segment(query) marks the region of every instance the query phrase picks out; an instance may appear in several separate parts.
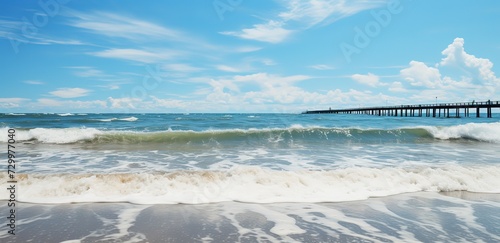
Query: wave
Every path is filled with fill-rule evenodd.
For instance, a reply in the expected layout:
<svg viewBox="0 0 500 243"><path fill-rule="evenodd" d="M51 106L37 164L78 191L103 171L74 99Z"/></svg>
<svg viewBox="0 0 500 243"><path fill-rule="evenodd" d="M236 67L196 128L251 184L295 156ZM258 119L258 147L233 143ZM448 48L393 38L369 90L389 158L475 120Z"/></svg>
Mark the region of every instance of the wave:
<svg viewBox="0 0 500 243"><path fill-rule="evenodd" d="M139 119L135 117L129 117L127 118L117 118L101 119L96 119L94 120L104 122L121 121L129 121L131 122L136 121Z"/></svg>
<svg viewBox="0 0 500 243"><path fill-rule="evenodd" d="M496 143L500 143L500 121L495 123L471 123L460 125L445 127L435 127L429 126L424 128L432 134L436 138L445 140L454 139L471 139L476 140Z"/></svg>
<svg viewBox="0 0 500 243"><path fill-rule="evenodd" d="M122 118L117 120L124 121L136 121L139 119L135 117L129 117L127 118Z"/></svg>
<svg viewBox="0 0 500 243"><path fill-rule="evenodd" d="M15 116L24 116L27 114L21 113L9 113L6 115Z"/></svg>
<svg viewBox="0 0 500 243"><path fill-rule="evenodd" d="M108 202L126 202L142 204L174 204L181 203L192 204L231 201L258 203L297 202L333 202L363 200L372 197L379 197L411 192L430 191L438 192L461 191L492 193L500 193L500 166L467 167L452 165L443 167L397 168L376 168L356 167L324 171L278 171L247 166L238 167L225 171L181 171L157 173L95 174L17 174L18 186L23 189L17 194L20 201L36 203ZM0 200L8 199L7 191L0 191ZM4 172L0 177L0 182L7 183L8 177Z"/></svg>
<svg viewBox="0 0 500 243"><path fill-rule="evenodd" d="M65 144L81 142L88 141L94 139L98 135L103 134L106 132L93 128L63 128L59 129L53 128L37 128L33 129L25 130L16 129L16 141L20 142L25 141L36 141L41 143L60 144ZM6 135L8 128L1 128L0 132ZM0 142L7 142L7 138L0 138Z"/></svg>
<svg viewBox="0 0 500 243"><path fill-rule="evenodd" d="M64 116L62 117L67 116L74 116L74 114L70 113L62 113L60 114L56 114L59 116Z"/></svg>
<svg viewBox="0 0 500 243"><path fill-rule="evenodd" d="M446 127L418 127L391 129L330 128L320 127L303 127L297 124L287 128L244 129L210 130L203 131L181 130L176 131L170 129L165 131L153 132L125 131L106 131L93 128L38 128L26 130L18 129L16 133L18 141L34 141L44 143L64 144L69 143L115 143L124 144L147 143L203 143L208 141L225 142L265 143L294 142L304 141L311 142L364 142L368 143L373 142L413 141L422 140L454 140L461 139L494 143L500 143L500 122L495 123L475 123ZM133 121L138 118L131 117L114 120ZM0 133L7 133L8 128L0 128ZM7 142L7 137L0 137L0 142Z"/></svg>

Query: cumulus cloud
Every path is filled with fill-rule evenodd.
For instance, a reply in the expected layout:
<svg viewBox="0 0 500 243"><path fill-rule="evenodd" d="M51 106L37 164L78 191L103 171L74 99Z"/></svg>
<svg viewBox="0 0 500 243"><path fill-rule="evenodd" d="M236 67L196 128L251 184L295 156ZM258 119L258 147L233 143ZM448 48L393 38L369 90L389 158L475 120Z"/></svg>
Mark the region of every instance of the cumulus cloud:
<svg viewBox="0 0 500 243"><path fill-rule="evenodd" d="M450 100L458 100L489 99L493 97L497 94L500 87L500 79L492 72L493 64L489 59L480 58L466 52L463 46L465 42L463 38L456 38L452 43L445 48L442 52L443 57L440 62L431 66L419 61L411 61L408 67L400 70L400 76L405 82L397 82L392 85L389 90L395 92L405 90L405 83L411 86L407 89L415 88L419 88L419 94L413 95L413 99L420 100L425 98L429 101L429 97L446 97Z"/></svg>
<svg viewBox="0 0 500 243"><path fill-rule="evenodd" d="M389 87L389 91L394 92L407 92L408 90L404 88L403 84L400 82L393 82Z"/></svg>
<svg viewBox="0 0 500 243"><path fill-rule="evenodd" d="M440 71L436 68L427 66L425 63L417 61L411 61L408 68L402 69L400 72L401 77L405 80L409 82L413 86L421 86L429 88L435 88L441 86L441 76Z"/></svg>
<svg viewBox="0 0 500 243"><path fill-rule="evenodd" d="M439 64L439 65L444 66L448 66L461 68L477 74L478 78L490 82L498 82L498 78L497 78L492 70L494 64L488 59L482 58L478 58L473 55L466 53L464 47L464 38L456 38L442 53L444 56Z"/></svg>
<svg viewBox="0 0 500 243"><path fill-rule="evenodd" d="M379 78L378 76L371 73L366 74L368 75L356 74L352 75L351 78L355 81L359 83L367 85L373 87L377 87L375 86L379 85Z"/></svg>

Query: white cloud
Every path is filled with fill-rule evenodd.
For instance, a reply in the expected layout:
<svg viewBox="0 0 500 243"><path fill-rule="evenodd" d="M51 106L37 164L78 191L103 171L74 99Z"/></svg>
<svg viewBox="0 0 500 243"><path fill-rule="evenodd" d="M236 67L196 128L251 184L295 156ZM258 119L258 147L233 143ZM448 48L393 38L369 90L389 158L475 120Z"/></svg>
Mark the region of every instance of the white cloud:
<svg viewBox="0 0 500 243"><path fill-rule="evenodd" d="M106 101L98 100L85 101L73 100L58 100L52 99L42 98L37 100L37 103L33 104L40 109L45 109L53 107L63 107L64 111L68 111L69 112L81 109L94 109L92 110L107 108L107 104Z"/></svg>
<svg viewBox="0 0 500 243"><path fill-rule="evenodd" d="M89 94L90 90L85 89L81 88L60 88L60 89L50 92L51 95L56 96L62 98L74 98L86 96Z"/></svg>
<svg viewBox="0 0 500 243"><path fill-rule="evenodd" d="M165 60L171 59L181 54L179 51L169 50L164 50L150 51L135 49L109 49L102 51L98 52L90 53L89 54L100 57L121 59L146 63L153 63Z"/></svg>
<svg viewBox="0 0 500 243"><path fill-rule="evenodd" d="M40 81L36 80L28 80L24 81L24 83L36 85L43 85L44 83Z"/></svg>
<svg viewBox="0 0 500 243"><path fill-rule="evenodd" d="M21 106L21 104L26 102L30 100L29 99L23 98L0 98L0 108L17 108Z"/></svg>
<svg viewBox="0 0 500 243"><path fill-rule="evenodd" d="M332 70L336 68L334 67L329 65L323 64L316 64L318 65L313 65L309 66L310 68L318 70Z"/></svg>
<svg viewBox="0 0 500 243"><path fill-rule="evenodd" d="M176 64L167 64L163 65L163 68L167 70L179 72L197 72L203 70L202 68L193 67L193 66L186 64L178 63L174 63Z"/></svg>
<svg viewBox="0 0 500 243"><path fill-rule="evenodd" d="M412 87L419 88L419 93L412 96L413 99L428 102L433 97L440 97L450 102L470 100L482 100L489 99L497 95L500 87L500 79L496 77L492 70L493 64L490 60L483 58L479 58L465 52L464 47L464 39L460 38L456 38L442 53L444 57L433 67L418 61L411 61L409 67L405 68L400 71L400 76ZM389 90L395 92L405 90L397 81L391 86Z"/></svg>
<svg viewBox="0 0 500 243"><path fill-rule="evenodd" d="M249 82L259 84L262 88L276 87L280 87L287 86L300 81L306 80L312 78L305 75L300 75L284 76L286 77L264 73L254 73L256 74L234 76L233 78L234 82Z"/></svg>
<svg viewBox="0 0 500 243"><path fill-rule="evenodd" d="M222 49L208 43L199 37L193 36L180 30L167 27L151 22L132 17L109 12L97 11L86 13L76 11L68 10L66 15L70 20L67 24L75 27L80 28L95 34L113 38L120 38L138 43L159 43L163 45L167 42L175 42L184 44L187 49L205 50Z"/></svg>
<svg viewBox="0 0 500 243"><path fill-rule="evenodd" d="M488 59L478 58L473 55L466 53L464 47L464 38L456 38L453 43L448 46L442 53L445 57L441 60L440 65L443 66L449 66L462 68L477 74L478 78L490 82L499 82L498 78L497 78L492 70L494 64Z"/></svg>
<svg viewBox="0 0 500 243"><path fill-rule="evenodd" d="M34 44L45 45L59 44L60 45L80 45L85 44L80 41L76 40L64 40L58 39L44 35L38 32L27 34L24 34L26 23L23 21L0 20L0 38L4 38L14 42Z"/></svg>
<svg viewBox="0 0 500 243"><path fill-rule="evenodd" d="M400 82L393 82L389 87L389 91L394 92L408 92L408 90L404 88L403 84Z"/></svg>
<svg viewBox="0 0 500 243"><path fill-rule="evenodd" d="M71 11L68 16L75 18L69 22L69 25L87 30L102 35L123 38L131 40L146 40L149 38L156 38L160 39L162 38L171 40L173 39L177 40L183 38L183 34L178 31L171 29L149 22L108 12L95 11L89 14L81 12Z"/></svg>
<svg viewBox="0 0 500 243"><path fill-rule="evenodd" d="M362 1L329 0L328 0L284 0L282 1L288 10L279 14L279 16L285 21L297 21L305 24L308 28L321 23L328 24L338 20L352 15L365 10L375 8L387 3L387 0Z"/></svg>
<svg viewBox="0 0 500 243"><path fill-rule="evenodd" d="M154 105L155 107L166 108L185 109L189 109L191 108L191 104L192 103L181 100L171 99L161 99L154 96L151 96L152 101L153 99Z"/></svg>
<svg viewBox="0 0 500 243"><path fill-rule="evenodd" d="M75 66L73 67L68 67L68 68L77 70L73 73L77 76L82 77L108 77L111 75L107 75L102 71L92 67L80 66Z"/></svg>
<svg viewBox="0 0 500 243"><path fill-rule="evenodd" d="M263 60L262 58L261 63L267 66L272 66L277 64L274 60L266 58L264 59Z"/></svg>
<svg viewBox="0 0 500 243"><path fill-rule="evenodd" d="M297 102L302 99L310 100L308 93L293 85L294 83L309 79L311 77L303 75L283 76L274 75L266 73L254 73L256 74L244 75L239 75L235 76L230 79L212 80L210 84L214 89L207 96L207 100L210 102L215 102L227 104L240 104L242 105L248 103L256 104L271 103L275 102L283 104L288 104ZM242 92L240 85L244 85L247 84L254 84L261 88L257 91L252 91Z"/></svg>
<svg viewBox="0 0 500 243"><path fill-rule="evenodd" d="M424 62L412 61L410 63L410 67L401 70L400 73L401 77L406 81L407 81L413 86L420 86L429 88L433 88L440 87L442 82L441 77L440 71L436 68L427 66Z"/></svg>
<svg viewBox="0 0 500 243"><path fill-rule="evenodd" d="M242 46L244 47L240 47L234 48L234 51L242 53L253 52L258 51L262 49L262 47L246 46Z"/></svg>
<svg viewBox="0 0 500 243"><path fill-rule="evenodd" d="M141 104L142 102L142 100L138 98L131 98L127 97L123 98L115 98L109 97L108 100L111 109L136 109L136 107L137 104ZM141 107L139 106L137 106L137 107Z"/></svg>
<svg viewBox="0 0 500 243"><path fill-rule="evenodd" d="M108 85L97 85L96 87L106 88L107 89L112 90L116 90L120 89L120 86L115 84L112 84Z"/></svg>
<svg viewBox="0 0 500 243"><path fill-rule="evenodd" d="M221 34L234 36L245 39L257 40L257 41L273 43L277 43L281 42L287 38L293 31L283 28L283 22L271 20L264 24L257 24L253 26L253 28L242 29L241 31L235 32L227 31L229 32L220 32Z"/></svg>
<svg viewBox="0 0 500 243"><path fill-rule="evenodd" d="M216 68L221 71L228 72L242 72L245 70L237 68L228 66L226 65L217 65Z"/></svg>
<svg viewBox="0 0 500 243"><path fill-rule="evenodd" d="M62 106L63 104L62 102L57 100L44 98L43 98L36 100L38 101L38 105L44 107L53 107Z"/></svg>
<svg viewBox="0 0 500 243"><path fill-rule="evenodd" d="M230 35L245 39L248 39L276 44L284 41L294 33L300 30L307 29L319 24L329 24L342 18L348 17L361 11L381 6L387 2L387 0L361 1L329 0L282 0L281 3L285 6L286 10L278 14L278 18L270 20L264 23L256 24L251 28L245 28L239 31L232 31L220 32L221 34ZM294 28L290 27L284 28L289 25L294 25Z"/></svg>
<svg viewBox="0 0 500 243"><path fill-rule="evenodd" d="M379 85L379 78L378 76L371 73L366 74L368 75L355 74L351 76L352 79L357 82L363 84L373 87L377 87L375 86Z"/></svg>

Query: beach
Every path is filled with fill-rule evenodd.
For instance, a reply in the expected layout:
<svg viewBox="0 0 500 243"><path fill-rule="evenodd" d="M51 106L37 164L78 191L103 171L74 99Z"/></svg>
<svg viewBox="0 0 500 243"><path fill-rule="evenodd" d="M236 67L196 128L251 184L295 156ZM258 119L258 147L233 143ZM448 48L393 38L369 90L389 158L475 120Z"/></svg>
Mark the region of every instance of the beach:
<svg viewBox="0 0 500 243"><path fill-rule="evenodd" d="M498 242L500 238L500 196L496 194L484 194L461 192L450 195L422 192L359 201L335 203L290 203L256 204L231 202L191 205L182 204L170 205L140 205L125 203L38 204L21 203L19 207L18 230L16 236L5 235L6 228L2 225L0 238L2 242L438 242ZM5 211L6 207L2 205L1 210Z"/></svg>
<svg viewBox="0 0 500 243"><path fill-rule="evenodd" d="M2 114L0 118L2 132L16 136L1 138L0 143L13 146L3 156L11 155L15 168L0 174L2 187L11 189L0 192L0 208L5 216L0 231L1 242L437 242L496 242L500 240L500 167L498 163L500 123L498 117L451 119L438 118L386 117L356 115L247 114Z"/></svg>

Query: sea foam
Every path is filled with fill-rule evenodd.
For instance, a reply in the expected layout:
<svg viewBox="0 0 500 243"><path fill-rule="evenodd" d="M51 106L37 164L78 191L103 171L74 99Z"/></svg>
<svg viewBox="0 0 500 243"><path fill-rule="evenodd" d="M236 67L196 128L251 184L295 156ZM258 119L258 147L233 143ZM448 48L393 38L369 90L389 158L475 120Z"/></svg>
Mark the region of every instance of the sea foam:
<svg viewBox="0 0 500 243"><path fill-rule="evenodd" d="M469 166L448 165L440 167L382 168L357 167L320 171L301 170L297 171L280 171L251 166L238 166L226 171L184 171L145 173L99 174L18 174L17 178L20 189L18 196L20 201L38 203L103 202L128 202L142 204L175 204L180 203L193 204L232 201L256 203L297 202L334 202L362 200L372 197L379 197L411 192L428 191L461 191L495 193L500 193L500 168L496 166ZM0 175L1 184L6 184L8 179L5 173ZM7 191L1 191L0 200L8 199Z"/></svg>
<svg viewBox="0 0 500 243"><path fill-rule="evenodd" d="M423 128L427 130L436 138L445 140L454 139L458 139L463 138L496 143L500 143L500 122L493 123L469 123L461 125L450 126L446 127L441 127L429 126Z"/></svg>

